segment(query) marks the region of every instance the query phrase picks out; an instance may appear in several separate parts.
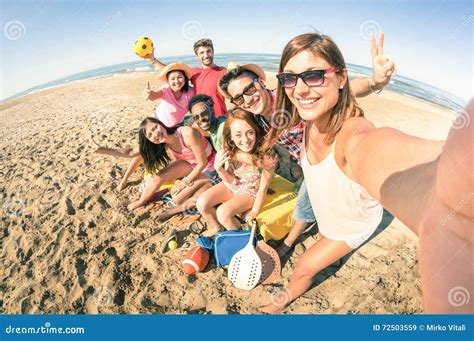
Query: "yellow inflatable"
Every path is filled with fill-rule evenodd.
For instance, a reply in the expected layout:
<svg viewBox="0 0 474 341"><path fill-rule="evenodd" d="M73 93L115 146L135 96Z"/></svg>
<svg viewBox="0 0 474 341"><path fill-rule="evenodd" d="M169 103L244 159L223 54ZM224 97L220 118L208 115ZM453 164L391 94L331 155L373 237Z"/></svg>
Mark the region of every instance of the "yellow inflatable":
<svg viewBox="0 0 474 341"><path fill-rule="evenodd" d="M285 237L291 228L293 221L293 212L296 205L297 195L294 191L294 185L285 179L277 175L275 175L270 184L269 188L273 190L274 194L267 194L267 195L260 213L257 216L257 221L259 225L260 232L265 241L270 240L280 240Z"/></svg>
<svg viewBox="0 0 474 341"><path fill-rule="evenodd" d="M257 219L259 226L260 233L265 241L272 240L280 240L287 235L293 223L293 212L296 205L297 195L294 191L294 185L285 179L275 174L269 187L273 193L267 195L260 213L257 215ZM170 189L173 185L174 181L171 183L166 183L161 186L161 189ZM144 182L153 174L146 171L144 173Z"/></svg>
<svg viewBox="0 0 474 341"><path fill-rule="evenodd" d="M157 169L155 172L151 173L149 172L145 169L144 171L143 178L145 182L149 179L148 178L157 173L160 169ZM169 189L173 187L174 181L172 182L168 182L161 185L160 190L163 189Z"/></svg>

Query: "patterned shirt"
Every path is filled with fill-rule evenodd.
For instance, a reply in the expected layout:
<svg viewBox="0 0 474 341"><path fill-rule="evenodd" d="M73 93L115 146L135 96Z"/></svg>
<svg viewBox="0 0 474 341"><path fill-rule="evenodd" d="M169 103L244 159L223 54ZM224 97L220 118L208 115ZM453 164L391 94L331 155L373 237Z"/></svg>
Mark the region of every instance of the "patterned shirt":
<svg viewBox="0 0 474 341"><path fill-rule="evenodd" d="M301 147L303 141L303 137L305 125L304 121L300 121L298 124L290 128L283 130L280 136L277 141L277 144L287 149L293 161L299 162ZM258 125L263 128L265 134L268 134L271 128L271 125L266 118L261 115L255 115L256 120ZM272 99L272 103L274 103L275 94L271 91L268 91Z"/></svg>

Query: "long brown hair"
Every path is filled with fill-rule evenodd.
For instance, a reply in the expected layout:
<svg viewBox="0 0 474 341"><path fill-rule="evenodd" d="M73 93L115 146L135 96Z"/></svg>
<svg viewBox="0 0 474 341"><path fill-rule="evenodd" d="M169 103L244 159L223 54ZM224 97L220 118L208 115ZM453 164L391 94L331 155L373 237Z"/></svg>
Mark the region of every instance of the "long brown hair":
<svg viewBox="0 0 474 341"><path fill-rule="evenodd" d="M146 170L151 173L157 171L157 170L166 166L170 163L170 158L166 151L166 143L156 144L150 141L146 136L146 127L147 123L155 123L159 124L164 127L168 135L172 134L176 131L172 128L167 128L161 121L153 117L146 117L141 123L139 127L139 151L144 161L144 165Z"/></svg>
<svg viewBox="0 0 474 341"><path fill-rule="evenodd" d="M231 132L231 124L237 120L243 120L251 126L255 130L256 138L255 144L251 152L253 161L255 165L259 166L259 168L265 167L270 162L266 161L269 157L276 158L276 154L273 148L264 151L262 148L262 144L264 141L263 129L257 124L254 114L239 107L237 107L227 112L226 120L224 124L223 133L223 146L224 150L230 153L231 159L239 150L232 139Z"/></svg>
<svg viewBox="0 0 474 341"><path fill-rule="evenodd" d="M324 59L331 65L338 68L340 74L347 67L341 52L333 40L328 36L315 33L307 33L295 37L287 43L283 51L278 72L282 73L286 65L291 58L304 50L308 50ZM347 81L342 89L339 90L339 96L336 105L332 108L326 128L327 134L325 141L326 145L334 142L336 135L342 127L344 121L350 117L363 116L364 112L358 105L353 94L350 89L349 81ZM266 146L272 145L276 141L283 130L294 126L301 121L297 110L293 105L286 94L284 88L278 83L277 91L276 110L274 114L274 120L278 122L285 121L289 123L286 127L272 127L267 137ZM282 115L287 117L277 117Z"/></svg>

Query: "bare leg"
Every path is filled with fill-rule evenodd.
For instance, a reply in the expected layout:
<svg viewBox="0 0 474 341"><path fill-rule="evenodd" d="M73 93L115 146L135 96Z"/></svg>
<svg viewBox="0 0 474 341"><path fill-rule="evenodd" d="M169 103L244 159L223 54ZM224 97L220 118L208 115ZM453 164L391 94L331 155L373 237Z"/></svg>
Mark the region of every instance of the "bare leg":
<svg viewBox="0 0 474 341"><path fill-rule="evenodd" d="M143 162L143 158L140 156L136 156L131 160L125 173L119 184L116 188L118 192L122 191L127 185L128 183L128 179L136 170Z"/></svg>
<svg viewBox="0 0 474 341"><path fill-rule="evenodd" d="M211 185L209 181L205 181L207 182L203 185L193 194L191 198L189 198L183 203L182 204L172 208L157 216L156 219L161 220L159 221L164 221L168 219L174 215L191 208L196 206L196 203L197 199L201 193L204 193L207 189L211 188Z"/></svg>
<svg viewBox="0 0 474 341"><path fill-rule="evenodd" d="M278 246L277 251L280 257L286 254L291 248L295 241L308 225L314 223L316 219L311 205L306 186L306 183L303 181L299 190L295 208L293 214L294 222L292 226L288 235L282 243Z"/></svg>
<svg viewBox="0 0 474 341"><path fill-rule="evenodd" d="M214 186L207 190L198 197L196 205L199 211L206 221L210 224L211 228L207 231L201 234L206 237L210 237L216 234L222 227L222 226L217 219L215 206L222 202L223 202L232 198L233 194L229 188L222 182L215 186Z"/></svg>
<svg viewBox="0 0 474 341"><path fill-rule="evenodd" d="M295 220L291 228L289 233L285 239L283 241L276 249L280 257L284 256L291 248L296 240L310 223L308 223L305 221L299 220Z"/></svg>
<svg viewBox="0 0 474 341"><path fill-rule="evenodd" d="M166 167L160 171L157 175L152 176L151 181L148 182L146 187L141 195L140 199L128 205L128 210L132 211L146 204L157 190L159 190L160 186L164 183L175 180L175 179L186 176L188 174L192 171L192 166L187 162L182 160L178 160L171 163Z"/></svg>
<svg viewBox="0 0 474 341"><path fill-rule="evenodd" d="M173 202L178 205L182 203L190 197L199 189L205 184L210 182L209 181L205 175L200 175L198 179L194 181L193 185L184 189L177 194L177 195L173 196Z"/></svg>
<svg viewBox="0 0 474 341"><path fill-rule="evenodd" d="M353 250L343 241L334 241L323 237L318 241L301 256L297 263L290 282L285 290L285 292L272 299L272 303L259 309L262 312L272 314L281 312L289 303L303 294L311 287L313 276Z"/></svg>
<svg viewBox="0 0 474 341"><path fill-rule="evenodd" d="M217 208L216 213L218 221L228 230L236 230L240 228L240 224L239 220L234 216L246 211L252 208L253 203L255 202L255 198L245 195L239 195L233 197L229 200L225 202Z"/></svg>

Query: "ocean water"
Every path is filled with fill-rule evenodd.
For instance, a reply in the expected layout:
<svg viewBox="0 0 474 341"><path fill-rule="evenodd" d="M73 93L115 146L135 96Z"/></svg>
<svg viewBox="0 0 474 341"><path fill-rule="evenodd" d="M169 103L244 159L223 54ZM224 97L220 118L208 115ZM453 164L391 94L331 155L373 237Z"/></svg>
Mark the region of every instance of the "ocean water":
<svg viewBox="0 0 474 341"><path fill-rule="evenodd" d="M436 105L450 110L456 113L461 112L466 103L461 99L440 89L412 79L401 76L394 76L386 87L388 89L409 97L413 97ZM23 91L2 101L3 102L48 88L81 80L104 77L116 74L135 72L153 72L154 70L150 63L143 60L103 67L79 73L55 80ZM278 71L280 56L275 54L256 54L247 53L243 54L220 54L215 57L215 64L225 66L231 61L237 61L240 63L254 63L260 65L265 71ZM179 56L167 57L159 59L166 64L176 61L180 61L194 67L199 67L199 64L194 55L181 55ZM347 65L350 77L356 77L369 76L372 69L361 66L349 64Z"/></svg>

